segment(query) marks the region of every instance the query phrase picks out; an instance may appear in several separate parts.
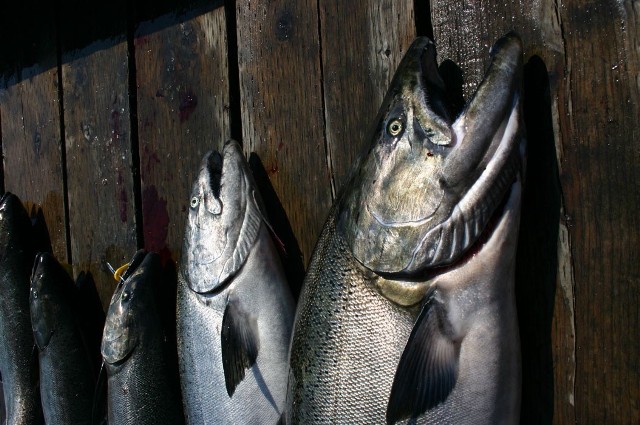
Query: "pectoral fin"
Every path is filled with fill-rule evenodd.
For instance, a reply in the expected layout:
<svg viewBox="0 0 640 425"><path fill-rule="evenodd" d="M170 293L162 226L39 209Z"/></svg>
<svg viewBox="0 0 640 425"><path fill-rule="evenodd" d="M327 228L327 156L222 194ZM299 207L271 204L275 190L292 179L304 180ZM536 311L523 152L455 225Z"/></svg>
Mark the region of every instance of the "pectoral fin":
<svg viewBox="0 0 640 425"><path fill-rule="evenodd" d="M256 320L250 316L247 312L243 311L237 300L230 298L227 303L222 321L221 340L221 348L223 367L227 392L231 398L236 388L244 378L245 374L245 370L250 368L255 362L258 354L259 346L259 341Z"/></svg>
<svg viewBox="0 0 640 425"><path fill-rule="evenodd" d="M429 409L438 405L448 397L455 385L458 373L459 345L452 339L452 335L444 307L436 298L434 290L427 300L416 322L399 362L392 386L386 416L388 424L393 424L400 420L417 417Z"/></svg>

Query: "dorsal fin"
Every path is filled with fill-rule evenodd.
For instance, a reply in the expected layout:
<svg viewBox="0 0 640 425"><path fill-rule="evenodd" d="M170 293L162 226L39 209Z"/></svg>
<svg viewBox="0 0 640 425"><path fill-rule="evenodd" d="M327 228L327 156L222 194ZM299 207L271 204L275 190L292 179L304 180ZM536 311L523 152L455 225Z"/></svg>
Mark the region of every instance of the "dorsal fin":
<svg viewBox="0 0 640 425"><path fill-rule="evenodd" d="M387 424L393 424L403 419L415 418L444 401L449 395L455 386L458 374L459 358L459 345L452 337L444 306L436 298L436 290L433 290L427 299L415 324L399 362L392 386L386 416Z"/></svg>

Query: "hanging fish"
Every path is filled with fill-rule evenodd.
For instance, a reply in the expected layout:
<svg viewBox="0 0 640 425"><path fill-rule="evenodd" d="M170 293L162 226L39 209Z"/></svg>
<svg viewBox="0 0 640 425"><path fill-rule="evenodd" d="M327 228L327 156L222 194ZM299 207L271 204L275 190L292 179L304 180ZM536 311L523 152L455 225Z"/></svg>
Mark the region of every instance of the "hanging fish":
<svg viewBox="0 0 640 425"><path fill-rule="evenodd" d="M511 33L497 41L491 51L492 62L474 96L454 122L447 104L446 89L438 71L434 44L426 38L419 38L412 44L398 68L380 110L369 150L359 163L330 214L314 252L300 297L291 345L287 424L345 423L354 424L412 423L471 424L517 423L519 416L520 384L519 341L514 294L514 267L520 204L520 180L524 142L520 108L521 100L522 45L519 38Z"/></svg>
<svg viewBox="0 0 640 425"><path fill-rule="evenodd" d="M274 424L281 418L286 394L288 348L295 306L262 211L261 201L239 143L229 140L221 153L211 152L205 156L199 175L193 187L178 279L177 332L181 382L187 424Z"/></svg>
<svg viewBox="0 0 640 425"><path fill-rule="evenodd" d="M40 378L40 390L45 424L75 425L91 425L96 381L96 374L89 349L82 331L83 319L79 303L79 294L72 279L50 253L40 253L35 258L31 280L30 308L32 327L39 354Z"/></svg>
<svg viewBox="0 0 640 425"><path fill-rule="evenodd" d="M42 413L38 383L38 354L35 345L31 325L29 305L29 294L30 288L29 279L35 253L31 245L32 230L30 218L17 196L7 192L0 199L0 378L2 382L7 424L18 425L30 425L42 423Z"/></svg>
<svg viewBox="0 0 640 425"><path fill-rule="evenodd" d="M121 280L114 293L107 313L101 349L108 378L108 421L109 425L180 424L184 421L177 384L171 378L171 366L167 361L168 356L164 330L161 324L160 313L157 307L157 285L161 278L160 257L156 254L139 251L127 268L120 276Z"/></svg>

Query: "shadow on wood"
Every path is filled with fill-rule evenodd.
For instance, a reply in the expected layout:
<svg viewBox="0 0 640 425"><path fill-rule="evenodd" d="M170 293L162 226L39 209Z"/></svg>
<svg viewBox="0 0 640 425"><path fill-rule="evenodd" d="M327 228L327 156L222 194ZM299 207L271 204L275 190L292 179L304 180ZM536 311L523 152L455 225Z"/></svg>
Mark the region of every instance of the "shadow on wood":
<svg viewBox="0 0 640 425"><path fill-rule="evenodd" d="M296 301L299 296L305 272L302 255L301 251L283 207L270 181L267 173L261 160L257 154L251 153L249 159L249 165L251 169L266 210L267 217L275 235L271 235L278 238L282 245L278 251L281 259L287 280L291 289L292 295ZM278 240L273 242L278 246Z"/></svg>
<svg viewBox="0 0 640 425"><path fill-rule="evenodd" d="M142 0L132 1L116 0L109 2L86 2L79 0L62 0L51 2L40 2L32 0L4 3L0 17L0 40L2 40L2 53L0 57L0 81L5 80L5 84L12 85L30 77L28 69L36 65L38 72L57 67L59 60L58 54L74 52L74 59L91 54L98 50L110 48L121 41L126 40L141 22L152 21L170 14L181 20L187 20L224 5L222 0L207 1L203 0ZM166 27L176 24L169 20L165 20ZM62 51L57 48L61 43Z"/></svg>
<svg viewBox="0 0 640 425"><path fill-rule="evenodd" d="M45 217L41 208L37 208L34 204L31 208L30 217L32 221L34 242L34 253L46 252L51 253L53 252L52 245L48 228Z"/></svg>
<svg viewBox="0 0 640 425"><path fill-rule="evenodd" d="M557 273L558 224L560 219L561 193L553 132L549 86L546 67L541 58L533 56L526 65L524 71L524 114L527 142L527 166L522 207L516 271L516 293L520 330L523 378L521 424L551 424L553 415L554 383L552 356L552 325Z"/></svg>

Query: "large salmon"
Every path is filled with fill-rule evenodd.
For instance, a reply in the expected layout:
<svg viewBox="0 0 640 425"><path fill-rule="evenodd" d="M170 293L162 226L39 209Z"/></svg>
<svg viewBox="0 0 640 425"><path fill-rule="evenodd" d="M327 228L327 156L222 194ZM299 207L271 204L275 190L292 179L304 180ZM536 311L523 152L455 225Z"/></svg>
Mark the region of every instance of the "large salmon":
<svg viewBox="0 0 640 425"><path fill-rule="evenodd" d="M426 38L418 38L408 50L395 75L381 108L368 152L363 157L330 214L312 258L299 303L291 345L287 424L347 423L351 424L416 423L453 424L517 423L520 397L519 341L514 296L514 266L520 203L519 174L524 146L520 109L522 46L518 37L509 33L492 47L492 62L474 97L454 122L447 104L445 86L438 72L434 44Z"/></svg>
<svg viewBox="0 0 640 425"><path fill-rule="evenodd" d="M248 166L238 143L231 141L225 144L222 154L213 151L204 158L198 178L193 186L178 279L177 332L181 382L187 424L275 424L281 417L285 399L287 379L287 357L294 312L294 303L262 212L261 202Z"/></svg>

